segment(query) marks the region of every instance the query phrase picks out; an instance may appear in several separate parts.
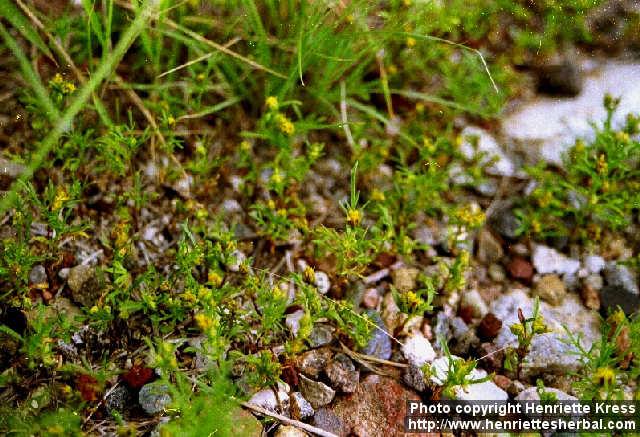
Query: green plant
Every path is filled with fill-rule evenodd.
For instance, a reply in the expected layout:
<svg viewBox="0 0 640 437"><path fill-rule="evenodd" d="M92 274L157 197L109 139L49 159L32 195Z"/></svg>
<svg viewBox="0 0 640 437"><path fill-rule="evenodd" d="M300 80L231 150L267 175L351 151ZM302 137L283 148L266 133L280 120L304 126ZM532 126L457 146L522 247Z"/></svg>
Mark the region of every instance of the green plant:
<svg viewBox="0 0 640 437"><path fill-rule="evenodd" d="M516 336L518 344L517 348L508 348L506 352L505 363L506 370L515 370L516 378L520 378L522 364L530 349L531 343L535 335L543 334L549 332L549 330L545 323L543 318L539 313L539 298L535 299L532 315L528 318L525 318L522 309L518 308L518 318L519 322L512 324L509 328L512 333Z"/></svg>

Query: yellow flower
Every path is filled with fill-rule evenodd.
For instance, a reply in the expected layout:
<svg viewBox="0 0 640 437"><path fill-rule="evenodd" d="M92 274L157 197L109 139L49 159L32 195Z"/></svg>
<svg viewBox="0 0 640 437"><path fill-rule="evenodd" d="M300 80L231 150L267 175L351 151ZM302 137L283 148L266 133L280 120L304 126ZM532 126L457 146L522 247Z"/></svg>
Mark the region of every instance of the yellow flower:
<svg viewBox="0 0 640 437"><path fill-rule="evenodd" d="M545 323L543 318L542 317L538 317L534 320L532 328L534 334L542 334L548 332L549 332L549 330Z"/></svg>
<svg viewBox="0 0 640 437"><path fill-rule="evenodd" d="M348 209L347 214L347 220L353 225L357 225L361 222L362 218L362 215L359 209Z"/></svg>
<svg viewBox="0 0 640 437"><path fill-rule="evenodd" d="M95 306L92 306L89 312L92 314L94 314L98 312L99 310L98 306L94 305Z"/></svg>
<svg viewBox="0 0 640 437"><path fill-rule="evenodd" d="M265 104L269 110L277 110L279 106L278 98L274 96L270 96L265 100Z"/></svg>
<svg viewBox="0 0 640 437"><path fill-rule="evenodd" d="M315 274L314 270L311 266L307 266L304 271L303 273L304 277L305 280L310 283L314 283L315 281Z"/></svg>
<svg viewBox="0 0 640 437"><path fill-rule="evenodd" d="M394 75L397 74L398 70L397 66L393 64L390 64L388 68L388 72L390 75Z"/></svg>
<svg viewBox="0 0 640 437"><path fill-rule="evenodd" d="M280 172L278 168L276 168L270 178L270 180L273 184L277 185L283 182L283 177Z"/></svg>
<svg viewBox="0 0 640 437"><path fill-rule="evenodd" d="M373 189L371 195L371 199L375 201L383 201L385 200L385 196L383 192L380 190L376 188L377 189Z"/></svg>
<svg viewBox="0 0 640 437"><path fill-rule="evenodd" d="M274 201L275 200L269 199L267 203L267 207L272 210L275 210L276 206L276 205Z"/></svg>
<svg viewBox="0 0 640 437"><path fill-rule="evenodd" d="M71 199L70 198L64 187L60 186L59 186L56 192L56 195L53 202L52 206L52 210L58 210L63 206L64 202L65 202Z"/></svg>
<svg viewBox="0 0 640 437"><path fill-rule="evenodd" d="M512 333L518 337L520 337L524 335L524 328L521 323L517 323L510 326L510 328L511 333Z"/></svg>
<svg viewBox="0 0 640 437"><path fill-rule="evenodd" d="M200 81L204 81L206 77L204 73L200 73L196 76L196 80Z"/></svg>
<svg viewBox="0 0 640 437"><path fill-rule="evenodd" d="M176 122L176 120L173 116L169 115L167 119L167 124L170 126L175 126Z"/></svg>
<svg viewBox="0 0 640 437"><path fill-rule="evenodd" d="M222 281L222 277L216 272L211 270L208 274L208 282L217 287L221 285Z"/></svg>
<svg viewBox="0 0 640 437"><path fill-rule="evenodd" d="M247 152L251 151L252 146L250 145L252 144L245 140L240 143L240 149L245 152Z"/></svg>
<svg viewBox="0 0 640 437"><path fill-rule="evenodd" d="M417 104L416 102L415 109L417 113L421 114L424 112L425 108L425 106L423 102L418 102Z"/></svg>
<svg viewBox="0 0 640 437"><path fill-rule="evenodd" d="M599 157L597 164L597 169L598 173L602 175L606 173L608 169L608 164L606 160L606 156L602 153Z"/></svg>
<svg viewBox="0 0 640 437"><path fill-rule="evenodd" d="M295 127L293 123L285 116L281 114L277 114L276 121L278 125L279 130L283 133L287 135L292 135L295 131Z"/></svg>
<svg viewBox="0 0 640 437"><path fill-rule="evenodd" d="M416 40L414 38L410 37L409 36L406 40L406 44L408 48L411 48L415 46L416 44Z"/></svg>
<svg viewBox="0 0 640 437"><path fill-rule="evenodd" d="M615 382L616 375L614 370L609 367L599 367L595 372L593 377L593 381L595 384L607 386Z"/></svg>

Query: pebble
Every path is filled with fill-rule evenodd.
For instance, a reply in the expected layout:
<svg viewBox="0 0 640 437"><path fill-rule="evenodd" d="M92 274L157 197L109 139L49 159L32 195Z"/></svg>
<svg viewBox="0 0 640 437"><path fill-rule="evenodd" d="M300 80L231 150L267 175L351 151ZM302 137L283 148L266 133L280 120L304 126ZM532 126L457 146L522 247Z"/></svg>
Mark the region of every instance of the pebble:
<svg viewBox="0 0 640 437"><path fill-rule="evenodd" d="M299 376L299 384L300 390L305 399L307 399L314 409L317 409L330 403L335 396L335 391L327 385L321 382L312 380L301 374Z"/></svg>
<svg viewBox="0 0 640 437"><path fill-rule="evenodd" d="M518 394L515 398L516 401L540 401L540 397L537 387L529 387ZM579 399L566 393L561 390L554 388L549 388L545 387L544 390L545 392L549 392L556 395L558 401L575 401Z"/></svg>
<svg viewBox="0 0 640 437"><path fill-rule="evenodd" d="M468 383L465 387L461 386L453 387L454 399L461 401L472 401L476 400L491 401L503 401L508 399L508 394L494 383L490 380L478 383L471 382L477 380L487 377L487 372L481 369L475 368L471 372L465 379ZM436 385L441 386L445 383L449 369L449 360L459 360L462 358L452 355L449 357L442 357L437 359L432 363L431 370L431 381Z"/></svg>
<svg viewBox="0 0 640 437"><path fill-rule="evenodd" d="M37 264L39 265L34 265L29 274L29 284L33 285L48 284L48 279L44 265Z"/></svg>
<svg viewBox="0 0 640 437"><path fill-rule="evenodd" d="M483 318L479 324L477 328L477 332L480 339L484 341L488 341L493 339L497 336L501 329L503 324L501 320L492 313L487 313Z"/></svg>
<svg viewBox="0 0 640 437"><path fill-rule="evenodd" d="M581 290L581 297L583 302L586 307L595 311L599 310L601 305L600 300L600 296L598 291L585 282Z"/></svg>
<svg viewBox="0 0 640 437"><path fill-rule="evenodd" d="M305 375L316 378L320 375L321 371L325 369L327 365L330 361L332 356L332 351L328 348L321 348L319 349L313 349L302 354L298 361L298 367Z"/></svg>
<svg viewBox="0 0 640 437"><path fill-rule="evenodd" d="M276 395L271 388L261 390L256 393L249 399L248 403L258 406L271 411L289 416L289 403L288 386L285 384L280 382L278 385L278 399L276 399ZM279 407L283 407L281 411Z"/></svg>
<svg viewBox="0 0 640 437"><path fill-rule="evenodd" d="M293 392L290 397L290 404L291 416L296 420L305 419L313 416L315 412L312 406L304 397L301 392Z"/></svg>
<svg viewBox="0 0 640 437"><path fill-rule="evenodd" d="M495 211L487 218L487 221L493 230L503 237L510 239L516 239L518 231L521 225L520 220L515 215L512 209L512 204L507 201L502 201L497 203Z"/></svg>
<svg viewBox="0 0 640 437"><path fill-rule="evenodd" d="M409 364L420 368L427 363L431 362L436 358L436 354L429 340L419 333L414 333L405 340L402 347L402 351Z"/></svg>
<svg viewBox="0 0 640 437"><path fill-rule="evenodd" d="M403 375L403 382L420 393L426 389L426 384L424 378L424 374L421 368L413 365L409 365L406 369Z"/></svg>
<svg viewBox="0 0 640 437"><path fill-rule="evenodd" d="M328 344L332 342L335 329L333 326L327 324L321 323L316 323L313 328L307 340L311 348L315 348L323 346Z"/></svg>
<svg viewBox="0 0 640 437"><path fill-rule="evenodd" d="M505 281L506 277L506 272L503 266L499 264L491 264L488 269L488 273L490 278L495 282L501 283Z"/></svg>
<svg viewBox="0 0 640 437"><path fill-rule="evenodd" d="M319 293L324 295L330 290L331 284L327 273L318 270L315 274L315 284L317 288Z"/></svg>
<svg viewBox="0 0 640 437"><path fill-rule="evenodd" d="M227 268L232 272L240 272L240 267L245 261L247 257L243 252L236 248L231 254L231 258L227 264Z"/></svg>
<svg viewBox="0 0 640 437"><path fill-rule="evenodd" d="M511 261L508 265L507 268L510 274L513 278L523 280L527 282L531 281L533 274L533 267L530 262L529 262L523 258L516 256Z"/></svg>
<svg viewBox="0 0 640 437"><path fill-rule="evenodd" d="M372 311L367 311L367 315L370 317L371 321L376 324L377 328L372 329L371 337L367 345L362 351L364 354L374 356L378 358L387 360L390 358L392 351L392 344L387 330L378 312Z"/></svg>
<svg viewBox="0 0 640 437"><path fill-rule="evenodd" d="M516 170L514 163L510 160L502 150L492 135L488 132L480 128L467 125L459 135L464 139L460 147L460 151L467 160L472 160L479 153L483 155L480 163L485 164L492 163L485 169L488 174L499 176L513 176Z"/></svg>
<svg viewBox="0 0 640 437"><path fill-rule="evenodd" d="M355 392L359 381L359 374L350 358L344 354L338 352L334 357L325 370L326 375L331 383L332 387L338 391L345 393L351 393Z"/></svg>
<svg viewBox="0 0 640 437"><path fill-rule="evenodd" d="M122 414L130 403L132 399L132 394L129 388L125 384L120 384L111 391L104 401L105 407L109 413L116 412Z"/></svg>
<svg viewBox="0 0 640 437"><path fill-rule="evenodd" d="M481 318L485 316L488 312L488 307L484 300L477 289L474 288L462 293L461 300L461 305L471 308L472 315L476 318Z"/></svg>
<svg viewBox="0 0 640 437"><path fill-rule="evenodd" d="M504 251L500 242L487 228L480 230L478 237L478 245L477 256L479 261L485 265L489 265L498 261L504 256Z"/></svg>
<svg viewBox="0 0 640 437"><path fill-rule="evenodd" d="M81 305L89 308L95 305L100 297L102 289L96 275L95 269L93 267L85 265L79 265L70 269L68 274L67 283L69 287L72 300Z"/></svg>
<svg viewBox="0 0 640 437"><path fill-rule="evenodd" d="M288 425L280 425L274 434L274 437L308 437L308 434L296 427Z"/></svg>
<svg viewBox="0 0 640 437"><path fill-rule="evenodd" d="M296 338L300 328L300 322L306 313L302 310L298 310L290 314L287 314L285 318L285 324L290 331Z"/></svg>
<svg viewBox="0 0 640 437"><path fill-rule="evenodd" d="M370 309L376 309L378 305L380 298L378 291L374 288L369 288L365 290L365 291L362 297L362 304L365 308Z"/></svg>
<svg viewBox="0 0 640 437"><path fill-rule="evenodd" d="M600 300L605 310L614 309L619 306L626 314L633 314L640 306L640 291L635 276L629 268L610 261L604 269L605 286L600 290Z"/></svg>
<svg viewBox="0 0 640 437"><path fill-rule="evenodd" d="M535 285L533 291L533 296L538 296L552 305L559 305L566 294L565 284L557 274L543 275Z"/></svg>
<svg viewBox="0 0 640 437"><path fill-rule="evenodd" d="M415 268L400 268L393 271L392 274L393 284L399 291L404 292L411 291L415 290L417 277L420 271Z"/></svg>
<svg viewBox="0 0 640 437"><path fill-rule="evenodd" d="M533 250L532 257L533 264L537 272L541 274L546 274L555 273L559 275L572 275L576 274L580 267L580 262L574 259L570 259L556 250L543 245L536 245Z"/></svg>
<svg viewBox="0 0 640 437"><path fill-rule="evenodd" d="M168 385L160 383L150 383L143 386L140 390L138 397L139 404L147 414L152 415L162 412L172 401L172 399L169 393L169 389Z"/></svg>
<svg viewBox="0 0 640 437"><path fill-rule="evenodd" d="M605 261L603 257L599 256L592 255L585 257L584 261L584 265L588 272L594 274L598 274L604 269L605 265Z"/></svg>

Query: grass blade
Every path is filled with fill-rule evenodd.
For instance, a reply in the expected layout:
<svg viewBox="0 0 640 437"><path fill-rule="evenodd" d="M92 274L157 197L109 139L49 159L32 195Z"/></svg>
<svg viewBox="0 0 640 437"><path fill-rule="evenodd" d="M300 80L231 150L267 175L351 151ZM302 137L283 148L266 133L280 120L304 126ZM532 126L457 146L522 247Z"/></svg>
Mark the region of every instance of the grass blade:
<svg viewBox="0 0 640 437"><path fill-rule="evenodd" d="M22 13L10 0L2 0L0 3L0 16L6 19L14 27L30 42L34 45L55 63L54 57L45 43L39 35L30 24L26 17Z"/></svg>

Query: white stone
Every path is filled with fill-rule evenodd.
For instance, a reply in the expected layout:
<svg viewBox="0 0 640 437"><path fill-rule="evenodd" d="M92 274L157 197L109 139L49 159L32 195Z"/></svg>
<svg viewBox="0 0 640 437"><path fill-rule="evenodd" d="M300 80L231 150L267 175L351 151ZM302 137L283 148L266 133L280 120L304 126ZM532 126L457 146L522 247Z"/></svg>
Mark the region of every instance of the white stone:
<svg viewBox="0 0 640 437"><path fill-rule="evenodd" d="M603 257L599 256L592 255L585 257L584 262L585 267L589 273L598 274L604 269L605 265L605 261Z"/></svg>
<svg viewBox="0 0 640 437"><path fill-rule="evenodd" d="M402 347L402 352L409 363L417 367L421 367L425 364L431 362L436 358L436 354L429 340L419 333L414 333L407 338Z"/></svg>
<svg viewBox="0 0 640 437"><path fill-rule="evenodd" d="M532 259L533 264L537 272L541 274L546 274L555 273L561 275L572 275L576 274L580 267L580 262L577 260L569 258L554 249L548 247L543 245L536 245L533 250Z"/></svg>
<svg viewBox="0 0 640 437"><path fill-rule="evenodd" d="M473 316L477 318L481 318L485 316L488 312L488 307L478 290L474 288L470 290L462 292L461 299L461 304L472 309Z"/></svg>
<svg viewBox="0 0 640 437"><path fill-rule="evenodd" d="M503 135L509 138L511 152L522 153L530 164L541 160L558 165L562 164L562 156L578 138L588 141L595 137L591 122L601 127L606 116L606 112L603 106L603 98L606 93L622 98L612 121L614 128L622 126L628 113L640 113L640 64L625 64L610 62L595 71L585 79L582 92L574 98L538 98L506 117L502 125Z"/></svg>
<svg viewBox="0 0 640 437"><path fill-rule="evenodd" d="M490 174L502 176L513 176L516 170L513 162L507 157L491 134L484 130L473 126L467 126L461 133L461 137L463 138L463 142L460 147L460 151L467 160L473 159L477 152L484 154L481 163L486 163L496 159L486 170ZM477 151L474 147L475 138L477 138Z"/></svg>
<svg viewBox="0 0 640 437"><path fill-rule="evenodd" d="M303 310L299 310L287 315L285 318L285 325L287 326L294 336L296 336L300 328L300 321L305 314Z"/></svg>
<svg viewBox="0 0 640 437"><path fill-rule="evenodd" d="M331 284L327 273L318 270L315 274L315 284L320 294L325 294L330 290Z"/></svg>
<svg viewBox="0 0 640 437"><path fill-rule="evenodd" d="M262 390L254 394L247 403L255 405L274 412L279 412L279 405L282 406L284 415L289 415L289 394L288 396L289 386L280 382L278 384L278 400L274 392L271 388Z"/></svg>
<svg viewBox="0 0 640 437"><path fill-rule="evenodd" d="M494 383L489 380L481 382L473 383L473 381L481 380L487 376L487 372L481 369L473 369L467 377L465 386L457 386L453 388L454 395L456 400L465 401L481 400L494 401L503 401L508 399L508 394ZM435 360L431 366L431 381L438 386L442 386L446 381L449 365L449 357L442 357ZM452 355L450 360L459 360L462 358Z"/></svg>

